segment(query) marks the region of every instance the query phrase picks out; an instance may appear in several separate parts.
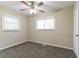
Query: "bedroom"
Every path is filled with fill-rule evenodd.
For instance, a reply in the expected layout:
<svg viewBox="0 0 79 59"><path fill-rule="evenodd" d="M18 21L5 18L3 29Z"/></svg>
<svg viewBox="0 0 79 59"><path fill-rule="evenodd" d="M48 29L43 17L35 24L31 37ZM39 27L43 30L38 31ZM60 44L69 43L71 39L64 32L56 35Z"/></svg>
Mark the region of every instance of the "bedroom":
<svg viewBox="0 0 79 59"><path fill-rule="evenodd" d="M79 22L78 18L79 6L78 7L79 3L78 1L0 1L0 51L0 58L74 58L79 57L78 50L79 41L78 43L79 32L79 28L78 26Z"/></svg>

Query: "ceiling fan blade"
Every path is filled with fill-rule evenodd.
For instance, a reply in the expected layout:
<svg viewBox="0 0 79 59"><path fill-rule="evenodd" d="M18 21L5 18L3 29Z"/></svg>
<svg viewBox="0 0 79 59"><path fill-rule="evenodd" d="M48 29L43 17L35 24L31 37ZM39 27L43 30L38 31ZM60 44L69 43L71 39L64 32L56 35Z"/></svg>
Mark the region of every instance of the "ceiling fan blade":
<svg viewBox="0 0 79 59"><path fill-rule="evenodd" d="M24 11L28 9L26 9L20 9L20 11Z"/></svg>
<svg viewBox="0 0 79 59"><path fill-rule="evenodd" d="M43 5L45 3L42 2L40 2L36 5L38 5L38 7Z"/></svg>
<svg viewBox="0 0 79 59"><path fill-rule="evenodd" d="M28 6L29 6L29 4L23 1L19 1L22 3Z"/></svg>
<svg viewBox="0 0 79 59"><path fill-rule="evenodd" d="M37 10L43 13L45 13L45 11L41 10Z"/></svg>

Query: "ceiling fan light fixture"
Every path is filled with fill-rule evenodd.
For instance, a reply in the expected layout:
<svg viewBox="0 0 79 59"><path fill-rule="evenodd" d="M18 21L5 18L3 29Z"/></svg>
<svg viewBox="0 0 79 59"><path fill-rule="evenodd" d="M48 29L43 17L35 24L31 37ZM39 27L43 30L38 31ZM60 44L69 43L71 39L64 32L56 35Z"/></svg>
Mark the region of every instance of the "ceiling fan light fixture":
<svg viewBox="0 0 79 59"><path fill-rule="evenodd" d="M37 13L36 10L32 9L30 9L30 14L36 14Z"/></svg>
<svg viewBox="0 0 79 59"><path fill-rule="evenodd" d="M28 1L27 3L26 1L21 1L21 3L23 3L25 6L24 7L26 7L25 9L20 9L21 11L24 11L24 10L29 10L29 13L33 15L36 15L37 13L39 13L39 12L44 13L44 11L39 9L39 7L41 7L44 3L42 1ZM27 7L26 6L27 6Z"/></svg>

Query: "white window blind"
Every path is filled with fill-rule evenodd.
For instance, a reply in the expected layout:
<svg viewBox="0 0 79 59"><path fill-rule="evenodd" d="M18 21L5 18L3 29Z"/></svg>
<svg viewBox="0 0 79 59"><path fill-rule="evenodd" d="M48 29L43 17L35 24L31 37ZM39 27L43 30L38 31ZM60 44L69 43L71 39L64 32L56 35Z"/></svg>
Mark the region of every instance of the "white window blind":
<svg viewBox="0 0 79 59"><path fill-rule="evenodd" d="M51 30L55 29L55 26L56 20L54 16L53 18L49 18L40 20L37 20L36 29L40 30L44 29L45 30L46 29Z"/></svg>
<svg viewBox="0 0 79 59"><path fill-rule="evenodd" d="M6 15L4 17L3 15L2 22L3 27L2 25L2 30L7 31L15 31L20 29L19 24L20 26L18 17L14 16L10 16Z"/></svg>
<svg viewBox="0 0 79 59"><path fill-rule="evenodd" d="M44 29L44 20L37 20L37 29Z"/></svg>

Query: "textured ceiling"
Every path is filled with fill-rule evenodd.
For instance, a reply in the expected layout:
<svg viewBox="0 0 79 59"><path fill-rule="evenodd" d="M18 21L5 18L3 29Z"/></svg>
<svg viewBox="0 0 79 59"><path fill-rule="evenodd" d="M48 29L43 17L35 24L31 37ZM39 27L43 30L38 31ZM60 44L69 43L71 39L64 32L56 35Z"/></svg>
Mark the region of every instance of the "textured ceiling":
<svg viewBox="0 0 79 59"><path fill-rule="evenodd" d="M45 4L41 7L39 8L41 8L46 11L46 12L59 10L66 7L73 5L75 2L71 1L43 1L44 3ZM28 8L26 7L25 6L25 5L18 1L0 1L0 5L3 6L5 6L18 11L25 14L25 15L30 16L32 15L29 13L29 10L24 11L20 11L20 9L24 8Z"/></svg>

